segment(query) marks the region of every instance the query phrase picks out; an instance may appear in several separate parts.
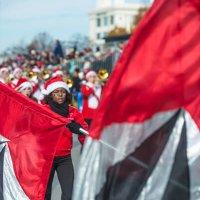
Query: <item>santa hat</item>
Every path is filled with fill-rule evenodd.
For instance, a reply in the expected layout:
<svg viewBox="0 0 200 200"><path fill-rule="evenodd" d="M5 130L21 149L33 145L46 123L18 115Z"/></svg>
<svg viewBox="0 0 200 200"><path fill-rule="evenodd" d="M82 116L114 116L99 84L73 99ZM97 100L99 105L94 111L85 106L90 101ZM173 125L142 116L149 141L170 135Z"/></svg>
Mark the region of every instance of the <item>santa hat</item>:
<svg viewBox="0 0 200 200"><path fill-rule="evenodd" d="M42 92L44 95L48 95L55 90L59 88L64 88L69 94L70 92L68 85L63 81L62 77L58 76L56 77L54 77L50 79L47 81L46 82L44 86L44 90L43 88Z"/></svg>
<svg viewBox="0 0 200 200"><path fill-rule="evenodd" d="M63 72L61 66L59 66L55 68L54 67L52 77L63 76Z"/></svg>
<svg viewBox="0 0 200 200"><path fill-rule="evenodd" d="M89 77L93 76L97 76L97 73L94 71L90 71L86 74L86 78L88 81Z"/></svg>
<svg viewBox="0 0 200 200"><path fill-rule="evenodd" d="M27 88L31 88L33 91L33 87L31 83L25 78L20 78L17 83L15 89L15 90L20 91Z"/></svg>

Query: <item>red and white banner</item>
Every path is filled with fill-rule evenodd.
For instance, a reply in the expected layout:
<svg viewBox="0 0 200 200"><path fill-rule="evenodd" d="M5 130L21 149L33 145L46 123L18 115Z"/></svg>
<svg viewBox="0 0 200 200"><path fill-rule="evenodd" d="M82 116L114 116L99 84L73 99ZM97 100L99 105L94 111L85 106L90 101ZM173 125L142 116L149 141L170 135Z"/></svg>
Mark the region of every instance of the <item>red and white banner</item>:
<svg viewBox="0 0 200 200"><path fill-rule="evenodd" d="M200 52L200 2L196 0L155 0L154 4L147 13L125 48L104 91L101 103L91 128L91 137L87 141L81 158L79 174L75 184L73 200L111 199L146 199L150 200L173 199L199 199L200 179L198 178L200 161L200 136L199 132L200 124Z"/></svg>

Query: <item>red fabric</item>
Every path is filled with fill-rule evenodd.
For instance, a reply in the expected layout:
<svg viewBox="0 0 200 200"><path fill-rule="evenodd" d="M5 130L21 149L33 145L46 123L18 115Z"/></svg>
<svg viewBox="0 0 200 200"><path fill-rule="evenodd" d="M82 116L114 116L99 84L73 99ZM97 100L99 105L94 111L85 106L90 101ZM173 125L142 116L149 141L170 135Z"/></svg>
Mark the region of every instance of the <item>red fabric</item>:
<svg viewBox="0 0 200 200"><path fill-rule="evenodd" d="M72 133L66 128L64 132L62 134L61 138L60 138L56 148L55 156L63 156L71 154L71 151L73 142ZM69 114L68 118L77 122L78 123L86 130L88 129L88 127L81 113L74 107L70 106L69 109ZM83 144L85 139L85 136L78 136L78 138L81 144ZM46 106L50 109L48 105L44 105Z"/></svg>
<svg viewBox="0 0 200 200"><path fill-rule="evenodd" d="M91 136L98 139L103 128L113 123L130 122L130 123L141 122L152 117L155 113L183 107L189 111L200 128L199 111L199 104L196 103L200 93L200 36L200 1L194 0L155 0L154 4L145 16L138 28L130 39L119 60L105 88L100 106L99 107L98 114L91 128Z"/></svg>
<svg viewBox="0 0 200 200"><path fill-rule="evenodd" d="M7 86L0 84L0 134L9 139L8 143L16 176L21 186L28 197L32 200L43 200L45 193L50 171L56 148L58 142L63 133L66 131L65 125L69 123L68 119L57 115L48 109L44 108L33 101L11 89Z"/></svg>
<svg viewBox="0 0 200 200"><path fill-rule="evenodd" d="M94 94L94 92L93 88L90 87L84 84L81 87L81 92L83 95L83 108L82 113L85 119L92 119L94 118L94 114L96 110L96 109L89 108L88 105L88 99L91 94Z"/></svg>

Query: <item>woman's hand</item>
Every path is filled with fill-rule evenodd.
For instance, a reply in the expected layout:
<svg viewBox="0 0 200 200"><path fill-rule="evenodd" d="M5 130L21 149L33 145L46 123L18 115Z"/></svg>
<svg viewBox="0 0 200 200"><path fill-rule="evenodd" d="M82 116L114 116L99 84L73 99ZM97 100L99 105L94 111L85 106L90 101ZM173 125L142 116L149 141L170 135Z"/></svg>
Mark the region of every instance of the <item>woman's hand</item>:
<svg viewBox="0 0 200 200"><path fill-rule="evenodd" d="M72 133L80 135L83 135L81 131L80 133L80 129L83 127L81 125L73 120L68 124L66 126Z"/></svg>

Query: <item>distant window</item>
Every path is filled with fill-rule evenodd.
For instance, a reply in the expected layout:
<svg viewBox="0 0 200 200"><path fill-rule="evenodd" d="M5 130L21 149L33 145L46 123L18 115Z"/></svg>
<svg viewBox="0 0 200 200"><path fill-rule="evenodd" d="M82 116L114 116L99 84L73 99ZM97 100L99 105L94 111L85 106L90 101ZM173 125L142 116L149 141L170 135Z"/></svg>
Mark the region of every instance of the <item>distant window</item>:
<svg viewBox="0 0 200 200"><path fill-rule="evenodd" d="M99 33L97 33L97 39L100 39L101 38L101 34Z"/></svg>
<svg viewBox="0 0 200 200"><path fill-rule="evenodd" d="M106 17L104 17L104 26L107 26L108 24L108 18Z"/></svg>
<svg viewBox="0 0 200 200"><path fill-rule="evenodd" d="M114 23L114 16L112 14L110 17L110 24L113 25Z"/></svg>
<svg viewBox="0 0 200 200"><path fill-rule="evenodd" d="M101 19L99 18L97 18L96 24L97 22L97 27L100 27L101 25Z"/></svg>

